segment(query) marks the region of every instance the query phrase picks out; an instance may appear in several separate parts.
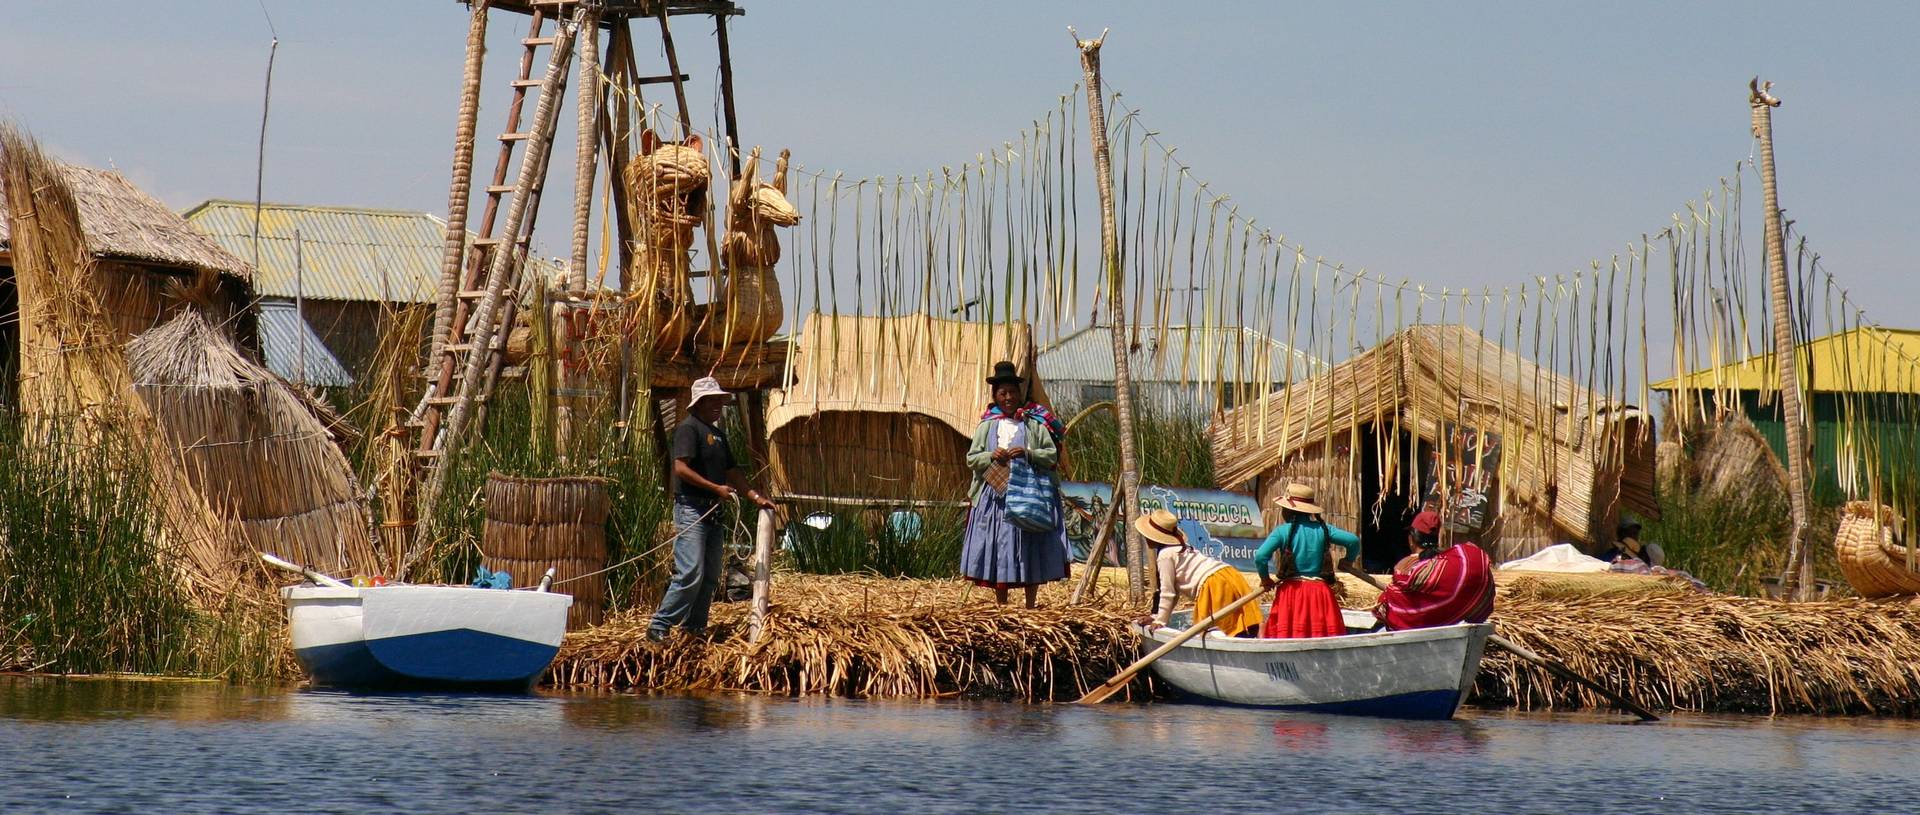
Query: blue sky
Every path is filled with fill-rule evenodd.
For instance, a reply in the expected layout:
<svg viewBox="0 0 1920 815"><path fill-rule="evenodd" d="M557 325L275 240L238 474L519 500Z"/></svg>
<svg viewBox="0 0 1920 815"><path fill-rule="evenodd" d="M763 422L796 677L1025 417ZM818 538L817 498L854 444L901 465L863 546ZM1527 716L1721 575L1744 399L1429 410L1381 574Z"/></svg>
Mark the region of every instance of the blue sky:
<svg viewBox="0 0 1920 815"><path fill-rule="evenodd" d="M1106 75L1199 173L1260 221L1334 260L1436 285L1496 286L1582 267L1652 230L1750 154L1744 82L1756 73L1774 80L1786 104L1776 115L1783 206L1871 315L1887 325L1920 325L1907 240L1914 231L1920 61L1911 55L1920 7L1885 2L1811 7L1777 3L1041 3L751 2L733 28L744 140L793 149L798 161L855 175L908 174L959 161L1015 135L1080 78L1068 24L1089 35L1109 26ZM262 79L270 35L259 1L97 2L82 15L55 3L18 4L0 52L0 114L18 119L67 160L116 167L178 209L210 197L251 198ZM443 211L466 16L454 1L265 3L280 36L265 185L268 200ZM710 23L683 17L677 30L697 109L711 104L715 81ZM497 18L482 134L497 130L521 17ZM543 218L541 249L554 255L566 245L557 208ZM571 172L570 144L554 156L556 179ZM641 59L663 73L643 28Z"/></svg>

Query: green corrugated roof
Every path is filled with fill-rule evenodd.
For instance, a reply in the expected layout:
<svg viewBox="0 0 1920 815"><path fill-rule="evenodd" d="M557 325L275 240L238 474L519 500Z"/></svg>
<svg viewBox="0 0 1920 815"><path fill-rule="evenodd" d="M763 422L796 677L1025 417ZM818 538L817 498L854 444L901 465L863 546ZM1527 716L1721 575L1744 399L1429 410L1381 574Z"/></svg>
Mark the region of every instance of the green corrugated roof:
<svg viewBox="0 0 1920 815"><path fill-rule="evenodd" d="M445 220L424 212L352 207L279 204L267 203L261 207L258 269L253 283L258 296L293 298L296 294L295 236L298 232L301 295L310 299L423 303L435 301L446 226ZM213 199L184 212L185 220L236 256L250 260L253 251L254 203Z"/></svg>

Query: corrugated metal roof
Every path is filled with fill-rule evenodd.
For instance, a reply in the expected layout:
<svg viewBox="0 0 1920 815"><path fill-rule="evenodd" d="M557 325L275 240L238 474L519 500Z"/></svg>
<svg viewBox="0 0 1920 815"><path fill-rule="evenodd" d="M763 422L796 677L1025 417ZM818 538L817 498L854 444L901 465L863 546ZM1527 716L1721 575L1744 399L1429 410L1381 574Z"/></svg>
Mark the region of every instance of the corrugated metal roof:
<svg viewBox="0 0 1920 815"><path fill-rule="evenodd" d="M1309 376L1312 370L1325 369L1325 364L1304 353L1291 351L1285 344L1247 328L1170 326L1161 331L1146 326L1138 329L1139 347L1131 352L1130 371L1132 382L1231 382L1279 384ZM1039 352L1037 366L1042 380L1111 382L1115 376L1111 326L1097 324L1071 334Z"/></svg>
<svg viewBox="0 0 1920 815"><path fill-rule="evenodd" d="M377 302L426 303L436 300L446 221L428 213L351 207L263 204L260 215L259 267L254 280L255 292L262 296L294 298L299 287L304 298ZM252 257L254 213L253 202L210 200L183 213L188 222L240 258ZM296 230L299 238L300 279L296 287ZM552 264L536 258L533 262L552 272Z"/></svg>
<svg viewBox="0 0 1920 815"><path fill-rule="evenodd" d="M1863 327L1822 337L1802 346L1802 380L1812 392L1840 392L1920 394L1920 330L1867 328ZM1715 368L1707 368L1651 385L1653 390L1670 391L1681 388L1771 391L1778 389L1779 373L1771 351Z"/></svg>
<svg viewBox="0 0 1920 815"><path fill-rule="evenodd" d="M258 319L261 344L268 369L287 380L325 386L342 387L352 384L352 377L316 334L296 313L293 302L281 300L261 300L258 304ZM299 353L302 342L306 347L304 360Z"/></svg>

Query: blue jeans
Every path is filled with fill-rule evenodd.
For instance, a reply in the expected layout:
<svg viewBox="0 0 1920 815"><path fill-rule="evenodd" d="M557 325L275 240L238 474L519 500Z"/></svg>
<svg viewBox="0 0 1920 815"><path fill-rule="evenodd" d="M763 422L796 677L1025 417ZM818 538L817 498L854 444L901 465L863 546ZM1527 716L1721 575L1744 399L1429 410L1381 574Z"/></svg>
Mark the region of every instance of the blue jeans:
<svg viewBox="0 0 1920 815"><path fill-rule="evenodd" d="M667 590L649 626L652 631L663 632L676 625L695 633L704 631L708 624L710 605L723 572L724 536L717 509L712 514L676 501L673 505L673 520L676 532L673 544L674 573Z"/></svg>

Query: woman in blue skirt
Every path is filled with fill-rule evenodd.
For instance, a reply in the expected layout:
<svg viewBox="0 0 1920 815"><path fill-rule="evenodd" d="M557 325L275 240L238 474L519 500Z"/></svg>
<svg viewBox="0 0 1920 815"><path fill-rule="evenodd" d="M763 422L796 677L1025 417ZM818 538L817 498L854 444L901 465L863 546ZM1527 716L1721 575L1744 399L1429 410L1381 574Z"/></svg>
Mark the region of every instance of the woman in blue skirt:
<svg viewBox="0 0 1920 815"><path fill-rule="evenodd" d="M967 460L973 472L970 488L971 507L962 549L961 574L977 584L995 590L998 604L1006 604L1010 588L1023 588L1027 608L1034 608L1039 585L1068 577L1068 549L1057 485L1052 498L1053 525L1045 531L1030 531L1014 523L1007 515L1006 486L1011 465L1017 458L1044 475L1052 476L1058 464L1058 446L1065 426L1042 405L1026 401L1024 382L1011 362L1000 361L987 382L992 387L992 402L974 433Z"/></svg>

